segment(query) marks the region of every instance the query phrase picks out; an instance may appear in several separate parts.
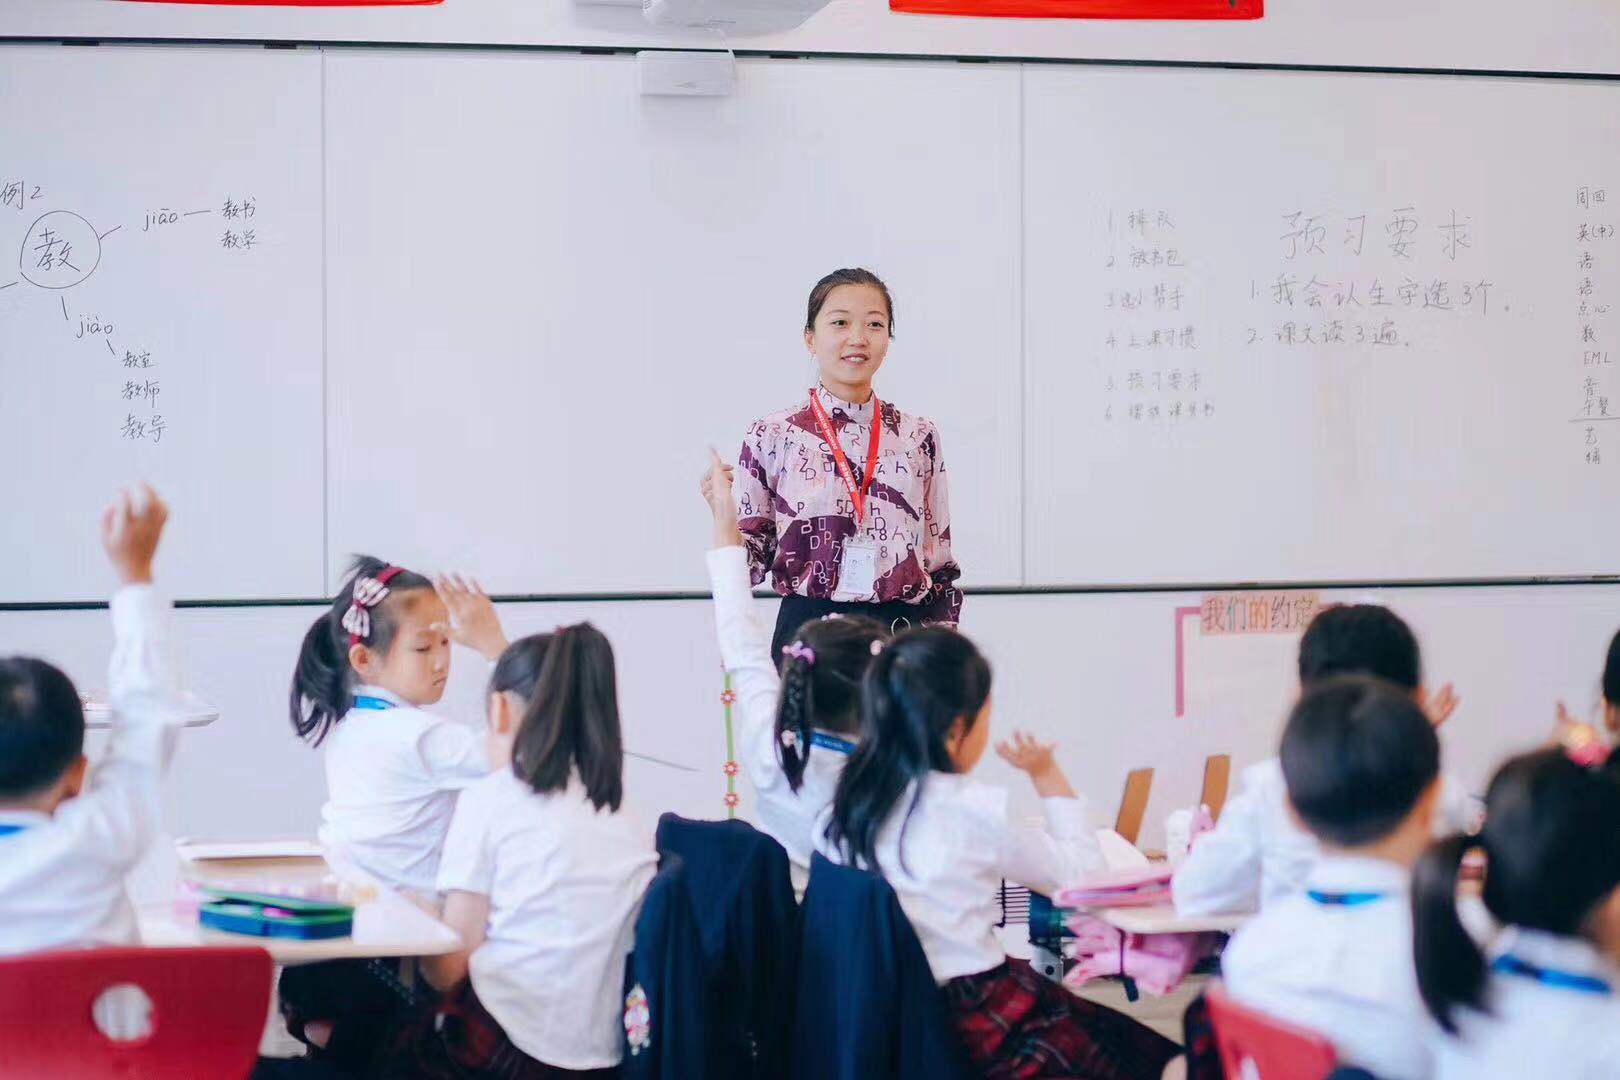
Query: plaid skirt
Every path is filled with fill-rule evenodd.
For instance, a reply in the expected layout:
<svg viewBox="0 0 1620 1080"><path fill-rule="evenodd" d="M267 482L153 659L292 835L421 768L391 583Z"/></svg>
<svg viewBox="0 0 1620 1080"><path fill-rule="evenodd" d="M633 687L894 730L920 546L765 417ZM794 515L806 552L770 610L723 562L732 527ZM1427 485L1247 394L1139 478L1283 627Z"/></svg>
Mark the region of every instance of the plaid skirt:
<svg viewBox="0 0 1620 1080"><path fill-rule="evenodd" d="M514 1045L499 1024L478 999L468 979L440 1000L427 1002L415 1008L375 1062L370 1074L379 1080L409 1077L418 1080L562 1080L566 1078L587 1078L591 1080L613 1080L620 1074L617 1068L582 1071L561 1069L536 1060Z"/></svg>
<svg viewBox="0 0 1620 1080"><path fill-rule="evenodd" d="M278 986L281 1013L290 1033L308 1045L304 1030L306 1025L321 1021L332 1025L331 1037L324 1048L311 1047L311 1056L346 1073L359 1074L366 1069L405 1015L425 996L420 990L407 986L400 980L398 960L339 960L284 968Z"/></svg>
<svg viewBox="0 0 1620 1080"><path fill-rule="evenodd" d="M1036 973L1026 961L1010 959L990 971L951 980L942 988L952 1020L976 1069L988 1080L1034 1080L1038 1078L1073 1078L1077 1080L1158 1080L1165 1066L1180 1050L1175 1044L1123 1014L1078 997Z"/></svg>

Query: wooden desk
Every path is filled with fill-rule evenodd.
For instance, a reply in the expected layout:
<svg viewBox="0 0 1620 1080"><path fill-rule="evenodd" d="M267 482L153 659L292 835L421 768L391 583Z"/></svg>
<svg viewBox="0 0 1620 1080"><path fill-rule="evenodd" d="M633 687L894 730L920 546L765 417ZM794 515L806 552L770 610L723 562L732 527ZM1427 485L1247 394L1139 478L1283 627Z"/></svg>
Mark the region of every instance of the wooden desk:
<svg viewBox="0 0 1620 1080"><path fill-rule="evenodd" d="M305 941L231 934L201 928L194 920L176 912L174 903L147 903L136 908L142 943L155 946L190 946L252 943L264 947L278 964L299 964L327 960L449 954L462 946L458 935L421 907L397 893L368 882L356 882L362 891L356 902L353 931L350 937ZM331 872L324 859L304 858L213 860L182 865L182 878L202 883L269 872L293 880L319 880Z"/></svg>

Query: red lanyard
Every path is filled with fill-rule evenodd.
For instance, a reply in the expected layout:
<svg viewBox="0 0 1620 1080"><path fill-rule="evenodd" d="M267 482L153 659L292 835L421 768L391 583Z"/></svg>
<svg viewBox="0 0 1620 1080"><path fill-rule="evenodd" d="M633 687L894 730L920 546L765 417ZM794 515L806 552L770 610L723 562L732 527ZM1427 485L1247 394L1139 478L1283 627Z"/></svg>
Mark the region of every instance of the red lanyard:
<svg viewBox="0 0 1620 1080"><path fill-rule="evenodd" d="M830 420L816 392L813 388L809 395L810 405L824 439L831 448L837 468L849 492L854 504L857 524L863 523L866 498L872 484L879 451L881 427L881 404L874 394L872 401L873 408L870 443L863 482L857 486L847 457L842 448L834 431Z"/></svg>

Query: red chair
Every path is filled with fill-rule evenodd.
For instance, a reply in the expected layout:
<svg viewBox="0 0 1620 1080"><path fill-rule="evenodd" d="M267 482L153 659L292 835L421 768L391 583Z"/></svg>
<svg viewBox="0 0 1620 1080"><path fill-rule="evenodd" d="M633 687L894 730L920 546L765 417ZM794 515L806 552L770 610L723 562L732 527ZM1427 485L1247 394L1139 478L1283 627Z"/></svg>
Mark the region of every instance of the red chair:
<svg viewBox="0 0 1620 1080"><path fill-rule="evenodd" d="M1210 984L1205 995L1225 1074L1231 1080L1321 1080L1337 1067L1337 1055L1331 1043L1319 1034L1293 1025L1237 1003L1217 984Z"/></svg>
<svg viewBox="0 0 1620 1080"><path fill-rule="evenodd" d="M110 948L50 952L0 959L0 1075L11 1080L141 1080L161 1078L221 1080L245 1077L254 1065L268 1013L273 967L269 954L260 947L213 948ZM98 998L109 988L127 984L137 986L151 1002L144 1035L128 1041L115 1041L98 1026L92 1012Z"/></svg>

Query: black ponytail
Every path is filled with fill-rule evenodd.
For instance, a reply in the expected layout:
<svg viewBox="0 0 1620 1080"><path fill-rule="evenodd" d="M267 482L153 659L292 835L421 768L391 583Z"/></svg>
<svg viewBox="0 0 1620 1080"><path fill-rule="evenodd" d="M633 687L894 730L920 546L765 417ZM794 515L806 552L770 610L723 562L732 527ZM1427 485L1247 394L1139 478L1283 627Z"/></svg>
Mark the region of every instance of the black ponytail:
<svg viewBox="0 0 1620 1080"><path fill-rule="evenodd" d="M291 685L289 700L290 719L298 736L318 746L352 706L353 670L349 663L350 633L340 625L352 602L355 583L361 577L376 577L391 565L370 555L355 558L331 607L315 620L303 639ZM431 581L422 575L402 569L388 581L389 596L370 609L370 632L361 641L371 648L386 652L393 642L398 626L393 600L396 593L432 587Z"/></svg>
<svg viewBox="0 0 1620 1080"><path fill-rule="evenodd" d="M838 616L807 623L781 658L781 689L775 727L777 755L792 791L800 789L812 745L812 731L817 728L840 734L854 733L859 725L860 683L874 655L874 646L887 641L889 634L878 621L862 616Z"/></svg>
<svg viewBox="0 0 1620 1080"><path fill-rule="evenodd" d="M1487 858L1482 900L1497 922L1569 937L1582 934L1593 909L1620 886L1620 843L1591 843L1591 837L1611 838L1620 835L1620 783L1612 771L1578 765L1559 747L1512 758L1496 772L1487 793L1485 824L1479 840ZM1456 1031L1452 1015L1457 1006L1485 1007L1485 960L1459 923L1455 905L1458 868L1470 841L1462 836L1436 842L1420 860L1413 879L1414 953L1420 990L1431 1013L1447 1031Z"/></svg>
<svg viewBox="0 0 1620 1080"><path fill-rule="evenodd" d="M961 718L971 727L989 696L992 675L988 663L969 640L954 630L933 627L908 631L896 637L869 666L862 689L860 741L841 774L825 834L847 864L880 870L876 856L877 838L913 782L917 785L900 830L902 869L904 831L930 771L955 771L946 743L955 722Z"/></svg>
<svg viewBox="0 0 1620 1080"><path fill-rule="evenodd" d="M1620 708L1620 631L1611 640L1608 650L1602 680L1602 692L1605 702L1611 707Z"/></svg>
<svg viewBox="0 0 1620 1080"><path fill-rule="evenodd" d="M1411 892L1414 926L1414 953L1420 991L1427 1008L1446 1032L1457 1033L1453 1012L1458 1005L1483 1010L1487 970L1484 955L1460 921L1457 905L1458 880L1463 856L1476 844L1472 837L1457 834L1435 842L1425 851L1413 869Z"/></svg>
<svg viewBox="0 0 1620 1080"><path fill-rule="evenodd" d="M622 798L623 749L617 698L614 654L607 638L587 622L546 634L529 636L509 645L498 661L490 683L490 693L514 692L525 704L513 745L512 772L539 794L563 791L576 770L593 806L618 811Z"/></svg>

